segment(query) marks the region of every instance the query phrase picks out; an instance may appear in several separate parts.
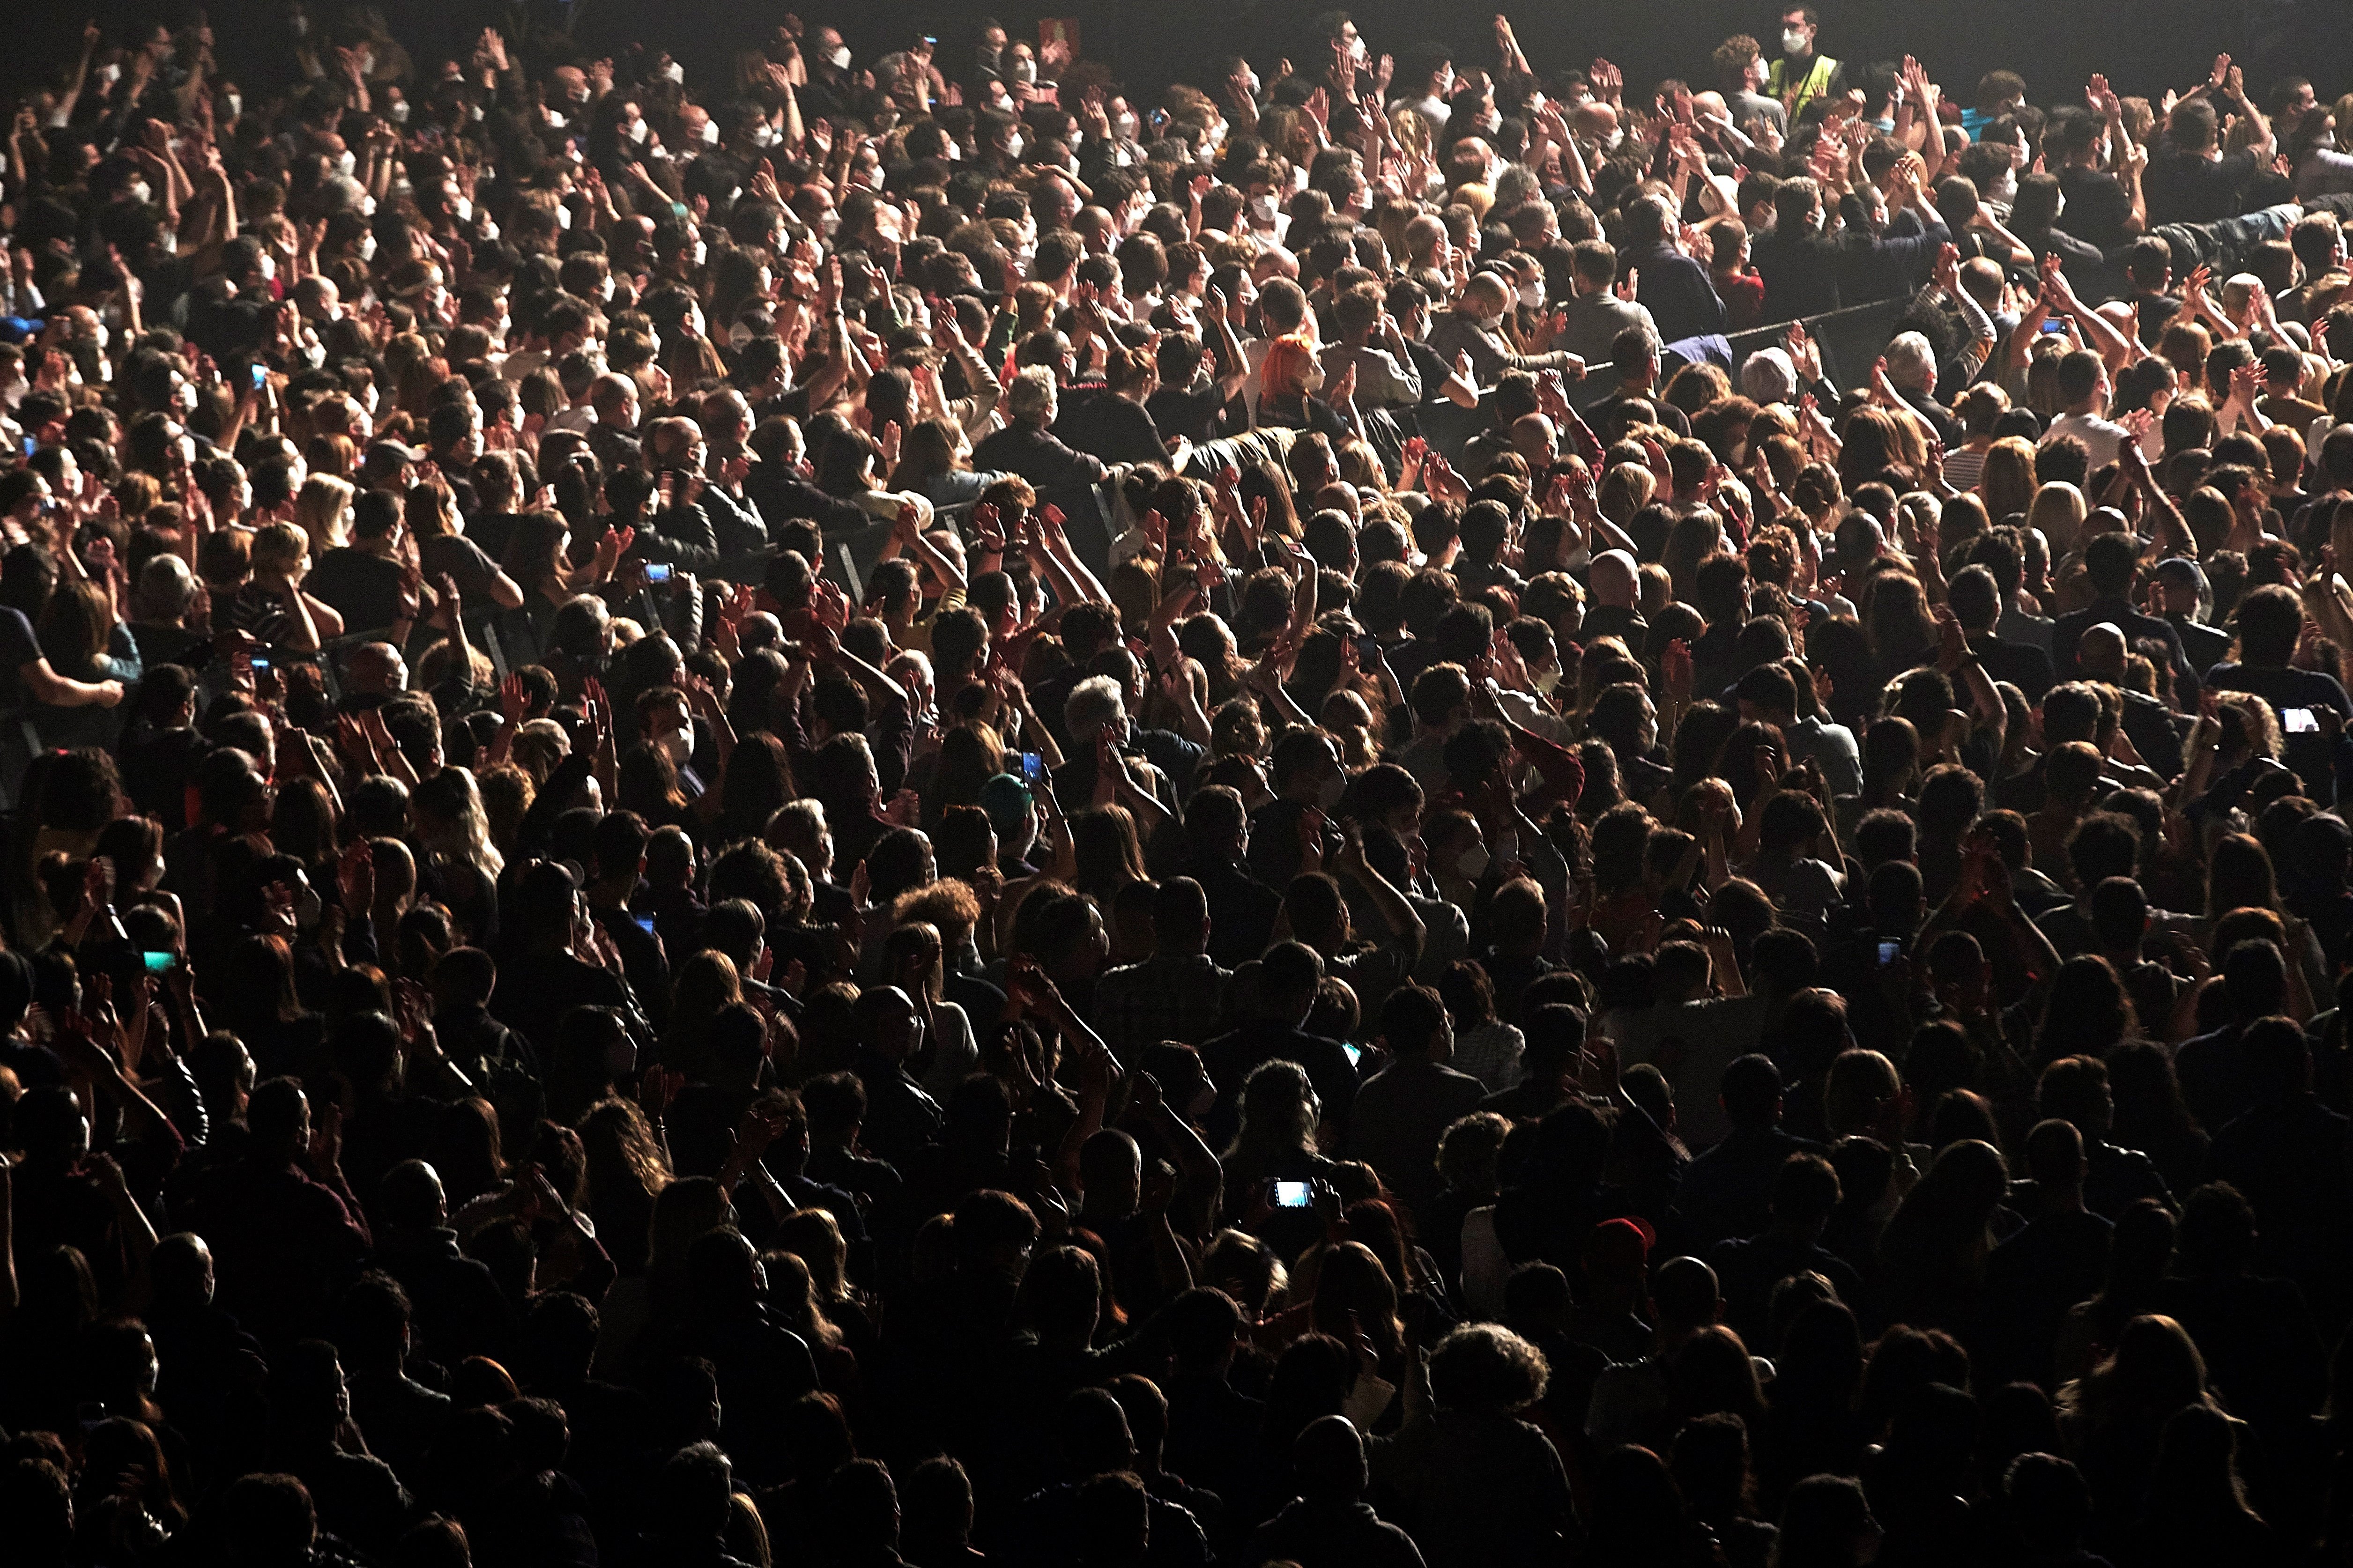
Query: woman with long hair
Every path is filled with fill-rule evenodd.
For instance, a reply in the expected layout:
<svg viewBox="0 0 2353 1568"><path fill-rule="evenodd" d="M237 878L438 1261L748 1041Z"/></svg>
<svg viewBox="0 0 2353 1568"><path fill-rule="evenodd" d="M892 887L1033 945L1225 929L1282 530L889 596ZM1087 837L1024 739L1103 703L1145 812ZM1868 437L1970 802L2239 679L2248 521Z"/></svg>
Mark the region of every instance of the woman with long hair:
<svg viewBox="0 0 2353 1568"><path fill-rule="evenodd" d="M1891 1319L1920 1327L1959 1328L1968 1323L1984 1286L1986 1262L1994 1244L1990 1225L2007 1194L2008 1172L1999 1150L1978 1140L1963 1140L1944 1149L1902 1203L1881 1238L1882 1283Z"/></svg>
<svg viewBox="0 0 2353 1568"><path fill-rule="evenodd" d="M719 809L712 842L723 844L761 836L776 811L799 795L784 742L764 729L742 734L725 763L718 791Z"/></svg>
<svg viewBox="0 0 2353 1568"><path fill-rule="evenodd" d="M2016 518L2023 523L2036 499L2034 445L2019 437L2008 437L1995 441L1987 452L1977 489L1991 523L1998 528Z"/></svg>
<svg viewBox="0 0 2353 1568"><path fill-rule="evenodd" d="M328 552L349 545L353 501L357 491L353 482L328 472L313 472L304 480L294 499L292 521L309 538L311 552L314 558L322 558Z"/></svg>
<svg viewBox="0 0 2353 1568"><path fill-rule="evenodd" d="M710 1049L713 1025L723 1011L743 1001L742 982L735 962L721 951L704 950L683 960L673 976L669 1025L663 1038L662 1061L667 1068L685 1074L690 1080L709 1081L715 1076L715 1060Z"/></svg>
<svg viewBox="0 0 2353 1568"><path fill-rule="evenodd" d="M2165 1422L2145 1509L2137 1525L2138 1550L2132 1560L2153 1568L2201 1568L2215 1563L2263 1564L2284 1560L2272 1528L2248 1502L2236 1463L2240 1434L2245 1424L2208 1405L2190 1405L2176 1412Z"/></svg>
<svg viewBox="0 0 2353 1568"><path fill-rule="evenodd" d="M497 939L498 880L505 866L504 857L491 841L488 817L470 769L447 765L412 791L419 891L447 906L466 943L486 947Z"/></svg>
<svg viewBox="0 0 2353 1568"><path fill-rule="evenodd" d="M2097 953L2078 954L2062 964L2046 997L2036 1041L2035 1061L2042 1065L2073 1054L2099 1056L2126 1040L2140 1037L2140 1026L2133 1004L2112 963Z"/></svg>
<svg viewBox="0 0 2353 1568"><path fill-rule="evenodd" d="M587 1167L589 1212L603 1244L624 1276L643 1273L649 1262L656 1199L671 1179L667 1156L642 1110L632 1100L607 1099L590 1110L578 1128Z"/></svg>
<svg viewBox="0 0 2353 1568"><path fill-rule="evenodd" d="M1070 819L1077 863L1076 889L1094 899L1101 908L1109 910L1120 890L1131 883L1148 880L1134 817L1124 806L1115 805L1082 810Z"/></svg>
<svg viewBox="0 0 2353 1568"><path fill-rule="evenodd" d="M2083 1379L2061 1387L2057 1400L2063 1429L2093 1494L2095 1518L2107 1532L2122 1536L2137 1518L2158 1463L2166 1425L2181 1410L2211 1405L2204 1361L2183 1325L2168 1316L2150 1314L2134 1318L2124 1325L2112 1353Z"/></svg>
<svg viewBox="0 0 2353 1568"><path fill-rule="evenodd" d="M1695 1517L1684 1492L1660 1457L1648 1448L1628 1445L1603 1458L1594 1474L1591 1499L1586 1509L1587 1541L1580 1562L1589 1568L1724 1568L1724 1558L1711 1531Z"/></svg>
<svg viewBox="0 0 2353 1568"><path fill-rule="evenodd" d="M323 1020L304 1009L296 993L293 952L284 936L258 934L245 938L229 950L221 980L216 1018L235 1033L249 1050L263 1079L315 1068L314 1055L322 1046Z"/></svg>
<svg viewBox="0 0 2353 1568"><path fill-rule="evenodd" d="M1222 1155L1226 1222L1266 1237L1280 1247L1282 1237L1303 1234L1311 1240L1323 1233L1320 1219L1303 1226L1284 1216L1312 1215L1312 1211L1266 1207L1272 1201L1268 1184L1279 1180L1305 1183L1329 1179L1337 1167L1316 1151L1322 1104L1302 1067L1279 1058L1261 1064L1245 1079L1240 1098L1240 1118L1237 1133Z"/></svg>
<svg viewBox="0 0 2353 1568"><path fill-rule="evenodd" d="M990 779L1005 772L1006 750L997 730L986 724L976 721L951 727L943 732L930 778L923 788L923 826L926 832L936 832L947 810L957 805L977 805L982 788Z"/></svg>
<svg viewBox="0 0 2353 1568"><path fill-rule="evenodd" d="M1871 578L1862 603L1864 629L1870 634L1882 684L1907 671L1935 662L1940 651L1940 632L1920 582L1905 572L1886 570Z"/></svg>
<svg viewBox="0 0 2353 1568"><path fill-rule="evenodd" d="M2129 1040L2110 1048L2102 1058L2109 1071L2115 1114L2111 1141L2147 1154L2173 1191L2187 1193L2202 1179L2211 1134L2200 1127L2186 1104L2171 1052L2163 1046L2143 1040Z"/></svg>
<svg viewBox="0 0 2353 1568"><path fill-rule="evenodd" d="M616 797L618 807L635 812L651 829L687 826L694 821L694 805L686 795L676 764L666 748L642 742L631 747L621 755L617 780Z"/></svg>

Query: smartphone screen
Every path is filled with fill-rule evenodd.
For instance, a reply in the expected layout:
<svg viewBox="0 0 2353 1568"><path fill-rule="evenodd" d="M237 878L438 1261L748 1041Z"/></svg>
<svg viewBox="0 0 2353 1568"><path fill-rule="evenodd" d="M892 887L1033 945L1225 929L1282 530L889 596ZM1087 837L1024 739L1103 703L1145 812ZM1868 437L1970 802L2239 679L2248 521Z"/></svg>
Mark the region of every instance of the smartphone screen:
<svg viewBox="0 0 2353 1568"><path fill-rule="evenodd" d="M1896 941L1882 941L1877 944L1878 953L1878 963L1882 966L1886 966L1895 962L1901 953L1901 942Z"/></svg>
<svg viewBox="0 0 2353 1568"><path fill-rule="evenodd" d="M2280 715L2286 733L2306 733L2316 732L2319 727L2317 720L2310 707L2283 709Z"/></svg>
<svg viewBox="0 0 2353 1568"><path fill-rule="evenodd" d="M1035 752L1020 752L1021 775L1025 782L1034 785L1043 776L1044 771L1042 753Z"/></svg>
<svg viewBox="0 0 2353 1568"><path fill-rule="evenodd" d="M268 374L266 364L258 362L251 366L250 372L252 386L258 391L266 385Z"/></svg>
<svg viewBox="0 0 2353 1568"><path fill-rule="evenodd" d="M1297 1181L1277 1181L1274 1184L1275 1193L1274 1203L1275 1207L1303 1209L1311 1206L1312 1197L1310 1184Z"/></svg>
<svg viewBox="0 0 2353 1568"><path fill-rule="evenodd" d="M145 972L152 973L161 973L169 972L177 966L177 956L170 952L147 951L142 953Z"/></svg>
<svg viewBox="0 0 2353 1568"><path fill-rule="evenodd" d="M1353 1066L1360 1065L1363 1053L1361 1047L1355 1044L1344 1042L1343 1048Z"/></svg>
<svg viewBox="0 0 2353 1568"><path fill-rule="evenodd" d="M645 933L650 936L655 934L656 917L649 915L632 915L632 920Z"/></svg>
<svg viewBox="0 0 2353 1568"><path fill-rule="evenodd" d="M264 656L255 655L249 660L250 668L256 673L267 673L271 668L269 659Z"/></svg>
<svg viewBox="0 0 2353 1568"><path fill-rule="evenodd" d="M650 584L665 583L670 580L672 569L668 563L648 563L644 569L646 581Z"/></svg>

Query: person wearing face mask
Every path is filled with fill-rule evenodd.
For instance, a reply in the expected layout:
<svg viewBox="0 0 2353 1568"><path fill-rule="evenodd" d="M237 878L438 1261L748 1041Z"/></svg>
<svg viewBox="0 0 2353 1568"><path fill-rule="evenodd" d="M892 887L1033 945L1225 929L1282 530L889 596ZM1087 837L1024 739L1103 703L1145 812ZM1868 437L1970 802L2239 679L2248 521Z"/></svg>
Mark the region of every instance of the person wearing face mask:
<svg viewBox="0 0 2353 1568"><path fill-rule="evenodd" d="M1819 15L1811 5L1788 7L1781 16L1781 58L1774 61L1766 79L1765 91L1779 100L1793 121L1815 98L1835 97L1844 91L1843 68L1839 60L1816 53Z"/></svg>
<svg viewBox="0 0 2353 1568"><path fill-rule="evenodd" d="M1452 113L1450 100L1458 84L1451 55L1441 45L1419 45L1406 56L1400 90L1391 100L1391 107L1405 106L1412 109L1429 122L1433 135L1443 132Z"/></svg>
<svg viewBox="0 0 2353 1568"><path fill-rule="evenodd" d="M1764 91L1772 68L1757 39L1744 33L1729 38L1714 52L1712 63L1734 125L1744 128L1759 120L1769 125L1777 135L1787 136L1789 112L1779 99Z"/></svg>
<svg viewBox="0 0 2353 1568"><path fill-rule="evenodd" d="M1346 774L1335 742L1319 730L1293 730L1277 743L1271 760L1270 780L1275 797L1250 817L1249 865L1271 888L1286 889L1303 868L1303 844L1313 837L1321 867L1333 867L1345 841L1333 815L1345 787Z"/></svg>
<svg viewBox="0 0 2353 1568"><path fill-rule="evenodd" d="M222 247L222 275L199 287L191 297L187 335L222 364L258 355L272 330L277 307L274 262L258 237L243 235Z"/></svg>
<svg viewBox="0 0 2353 1568"><path fill-rule="evenodd" d="M2105 258L2101 249L2060 226L2071 209L2059 175L2041 173L2027 174L2021 182L2008 227L2038 259L2055 255L2072 281L2087 288L2104 276Z"/></svg>
<svg viewBox="0 0 2353 1568"><path fill-rule="evenodd" d="M794 89L806 122L823 116L839 123L841 117L850 111L856 91L849 75L851 55L839 32L832 26L815 27L802 47L808 79Z"/></svg>
<svg viewBox="0 0 2353 1568"><path fill-rule="evenodd" d="M1767 320L1790 320L1834 310L1839 308L1838 245L1828 230L1829 209L1820 186L1810 177L1800 177L1782 184L1775 194L1775 223L1770 230L1752 241L1751 268L1765 284L1765 314Z"/></svg>
<svg viewBox="0 0 2353 1568"><path fill-rule="evenodd" d="M663 752L676 769L680 785L690 800L700 798L705 791L705 782L691 765L698 749L697 729L688 696L676 686L661 685L642 692L636 700L636 712L641 740ZM720 731L727 728L723 715L712 726L712 751L723 767L725 748L719 744Z"/></svg>
<svg viewBox="0 0 2353 1568"><path fill-rule="evenodd" d="M1515 300L1515 287L1497 273L1482 271L1470 279L1452 312L1434 322L1428 345L1441 361L1451 362L1458 353L1467 355L1478 384L1492 387L1507 369L1535 372L1558 369L1577 377L1583 375L1584 359L1566 349L1523 355L1503 333L1503 321Z"/></svg>

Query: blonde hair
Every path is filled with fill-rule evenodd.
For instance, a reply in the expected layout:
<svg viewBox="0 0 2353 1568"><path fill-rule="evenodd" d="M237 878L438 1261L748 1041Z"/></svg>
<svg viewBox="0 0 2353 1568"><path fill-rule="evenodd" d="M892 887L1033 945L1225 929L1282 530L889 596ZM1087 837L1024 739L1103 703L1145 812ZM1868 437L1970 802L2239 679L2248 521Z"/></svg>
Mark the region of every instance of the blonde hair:
<svg viewBox="0 0 2353 1568"><path fill-rule="evenodd" d="M291 574L309 552L310 540L304 530L291 523L280 521L265 524L255 531L250 545L250 561L255 571L270 570Z"/></svg>
<svg viewBox="0 0 2353 1568"><path fill-rule="evenodd" d="M330 475L314 473L307 479L295 498L293 521L308 538L311 552L318 555L348 543L349 520L356 488L349 480Z"/></svg>
<svg viewBox="0 0 2353 1568"><path fill-rule="evenodd" d="M2054 560L2073 552L2079 542L2089 511L2084 493L2072 482L2054 480L2042 485L2036 492L2029 511L2029 525L2043 532Z"/></svg>

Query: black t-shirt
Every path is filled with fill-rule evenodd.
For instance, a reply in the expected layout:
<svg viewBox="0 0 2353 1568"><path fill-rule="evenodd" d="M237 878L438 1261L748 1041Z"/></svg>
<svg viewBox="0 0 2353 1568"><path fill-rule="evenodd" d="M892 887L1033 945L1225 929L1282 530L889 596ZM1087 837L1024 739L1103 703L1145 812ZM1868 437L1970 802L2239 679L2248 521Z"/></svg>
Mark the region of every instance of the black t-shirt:
<svg viewBox="0 0 2353 1568"><path fill-rule="evenodd" d="M428 583L444 573L452 578L463 598L475 605L487 605L498 574L498 567L472 541L459 534L418 538L421 570Z"/></svg>
<svg viewBox="0 0 2353 1568"><path fill-rule="evenodd" d="M2057 176L2066 204L2063 219L2065 232L2084 242L2105 251L2116 249L2126 242L2125 224L2130 216L2131 202L2127 192L2116 175L2099 170L2073 166L2062 170Z"/></svg>
<svg viewBox="0 0 2353 1568"><path fill-rule="evenodd" d="M306 581L305 587L342 616L347 635L389 628L400 618L404 609L403 570L396 562L351 547L327 551Z"/></svg>
<svg viewBox="0 0 2353 1568"><path fill-rule="evenodd" d="M2144 192L2150 225L2211 222L2238 216L2244 210L2242 191L2258 171L2253 152L2242 151L2214 161L2200 155L2167 152L2154 158L2144 175Z"/></svg>
<svg viewBox="0 0 2353 1568"><path fill-rule="evenodd" d="M1198 444L1216 438L1213 424L1222 405L1213 386L1198 392L1163 387L1150 397L1145 406L1159 432L1166 437L1182 436Z"/></svg>
<svg viewBox="0 0 2353 1568"><path fill-rule="evenodd" d="M1063 410L1053 432L1074 449L1092 455L1108 462L1165 462L1168 457L1152 413L1145 405L1106 390Z"/></svg>

